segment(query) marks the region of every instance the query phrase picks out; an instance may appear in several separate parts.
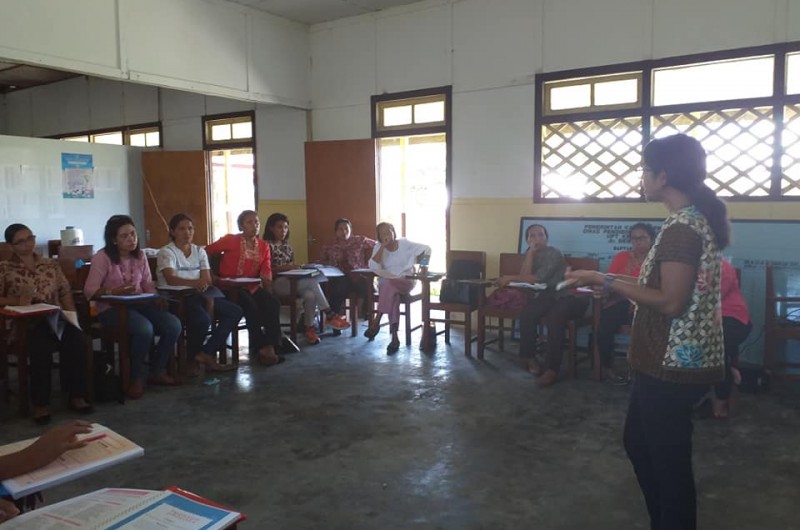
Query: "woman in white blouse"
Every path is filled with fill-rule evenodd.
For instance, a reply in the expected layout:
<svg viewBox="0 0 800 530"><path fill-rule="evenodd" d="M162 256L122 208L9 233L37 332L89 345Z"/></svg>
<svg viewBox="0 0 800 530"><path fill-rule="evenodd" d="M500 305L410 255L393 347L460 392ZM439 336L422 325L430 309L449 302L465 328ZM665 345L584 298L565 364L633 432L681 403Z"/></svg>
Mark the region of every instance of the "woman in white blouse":
<svg viewBox="0 0 800 530"><path fill-rule="evenodd" d="M400 343L398 335L401 295L410 293L416 284L415 280L403 277L414 272L414 265L419 263L422 271L426 271L432 249L427 245L410 241L404 238L397 239L394 225L382 221L376 228L378 243L375 247L368 266L379 275L379 296L377 312L364 335L372 341L379 331L380 321L384 313L388 314L391 336L391 340L387 348L387 354L391 355L398 351Z"/></svg>
<svg viewBox="0 0 800 530"><path fill-rule="evenodd" d="M173 216L169 223L170 243L159 250L157 272L159 286L184 286L192 288L196 291L183 299L187 323L187 348L190 361L194 361L197 366L194 376L203 365L210 371L223 371L234 369L234 365L219 365L215 359L216 351L224 345L228 335L236 330L243 313L241 308L236 304L227 300L212 283L208 258L204 249L192 243L194 232L193 220L186 214L180 213ZM208 312L208 298L213 298L213 315ZM207 340L204 340L215 319L217 322Z"/></svg>

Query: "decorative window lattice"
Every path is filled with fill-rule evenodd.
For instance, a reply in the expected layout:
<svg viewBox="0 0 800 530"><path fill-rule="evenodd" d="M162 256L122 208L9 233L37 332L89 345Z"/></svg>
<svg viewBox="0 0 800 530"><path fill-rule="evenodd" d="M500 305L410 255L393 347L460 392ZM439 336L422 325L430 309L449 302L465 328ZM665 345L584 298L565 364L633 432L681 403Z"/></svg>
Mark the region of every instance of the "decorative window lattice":
<svg viewBox="0 0 800 530"><path fill-rule="evenodd" d="M641 197L640 176L636 171L641 162L642 130L642 118L637 116L608 119L545 124L542 131L541 195L545 199L576 198L637 198Z"/></svg>
<svg viewBox="0 0 800 530"><path fill-rule="evenodd" d="M707 185L721 196L765 197L769 196L773 150L773 136L775 129L772 107L734 109L661 115L652 117L652 137L657 138L683 132L699 140L707 152ZM797 142L799 122L795 126L795 157L800 159L800 146ZM792 187L797 186L800 170L794 176Z"/></svg>
<svg viewBox="0 0 800 530"><path fill-rule="evenodd" d="M782 171L780 188L782 196L800 196L800 105L789 105L784 107L784 127L782 133L783 156L781 161Z"/></svg>

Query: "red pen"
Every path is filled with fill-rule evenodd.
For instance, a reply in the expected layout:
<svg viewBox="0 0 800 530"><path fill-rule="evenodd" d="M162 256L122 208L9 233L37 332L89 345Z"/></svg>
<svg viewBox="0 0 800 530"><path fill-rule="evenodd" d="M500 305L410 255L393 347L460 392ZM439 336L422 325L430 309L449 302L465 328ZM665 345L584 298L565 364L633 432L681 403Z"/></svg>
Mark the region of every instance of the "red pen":
<svg viewBox="0 0 800 530"><path fill-rule="evenodd" d="M97 441L106 437L108 435L105 433L97 435L82 439L81 442L90 442Z"/></svg>

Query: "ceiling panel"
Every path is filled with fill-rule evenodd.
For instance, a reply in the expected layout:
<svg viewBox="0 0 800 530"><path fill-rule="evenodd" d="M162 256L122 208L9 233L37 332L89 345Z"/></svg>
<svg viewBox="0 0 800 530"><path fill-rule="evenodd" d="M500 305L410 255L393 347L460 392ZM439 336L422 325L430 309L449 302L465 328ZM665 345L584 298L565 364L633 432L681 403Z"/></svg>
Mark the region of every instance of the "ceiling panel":
<svg viewBox="0 0 800 530"><path fill-rule="evenodd" d="M413 3L416 0L230 0L230 1L281 17L310 25L327 21L379 11L391 7Z"/></svg>
<svg viewBox="0 0 800 530"><path fill-rule="evenodd" d="M78 75L74 73L48 69L27 65L0 62L0 94L31 87L55 82L74 77Z"/></svg>

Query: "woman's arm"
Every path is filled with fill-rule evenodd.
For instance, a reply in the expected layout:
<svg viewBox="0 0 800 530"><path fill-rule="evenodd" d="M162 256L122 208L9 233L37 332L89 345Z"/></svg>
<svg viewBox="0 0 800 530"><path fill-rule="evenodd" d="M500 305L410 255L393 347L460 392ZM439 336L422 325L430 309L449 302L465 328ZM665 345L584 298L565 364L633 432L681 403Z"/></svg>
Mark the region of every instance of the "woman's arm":
<svg viewBox="0 0 800 530"><path fill-rule="evenodd" d="M55 427L47 431L32 444L21 451L0 457L0 480L16 477L23 474L31 472L48 464L57 458L66 451L84 446L85 442L77 442L77 435L91 432L91 424L80 420L76 420L67 424Z"/></svg>
<svg viewBox="0 0 800 530"><path fill-rule="evenodd" d="M72 294L72 290L70 285L63 273L60 266L56 266L56 270L58 286L59 300L59 306L66 311L76 311L74 300Z"/></svg>

